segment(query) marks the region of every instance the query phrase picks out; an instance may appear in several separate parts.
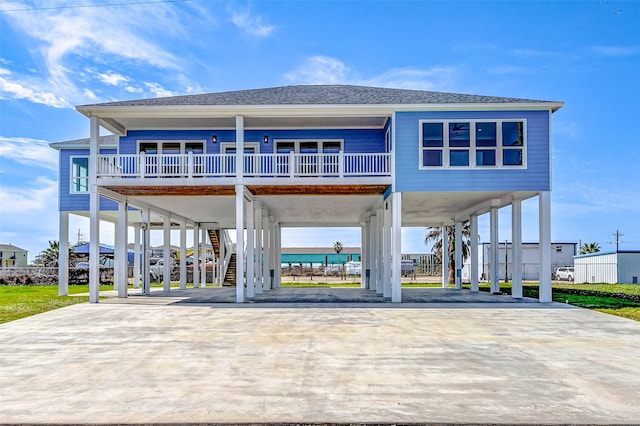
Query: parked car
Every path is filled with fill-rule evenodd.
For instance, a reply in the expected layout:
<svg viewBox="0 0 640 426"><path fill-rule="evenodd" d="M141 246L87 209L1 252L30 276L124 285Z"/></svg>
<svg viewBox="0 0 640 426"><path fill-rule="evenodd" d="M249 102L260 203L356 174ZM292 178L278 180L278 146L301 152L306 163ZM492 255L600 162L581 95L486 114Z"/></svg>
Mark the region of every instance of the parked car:
<svg viewBox="0 0 640 426"><path fill-rule="evenodd" d="M164 271L164 259L151 259L150 274L151 280L156 282L163 279ZM176 266L172 260L170 266L171 275L174 275L177 264Z"/></svg>
<svg viewBox="0 0 640 426"><path fill-rule="evenodd" d="M554 277L557 280L562 280L573 281L574 279L574 268L572 267L558 267L555 272Z"/></svg>

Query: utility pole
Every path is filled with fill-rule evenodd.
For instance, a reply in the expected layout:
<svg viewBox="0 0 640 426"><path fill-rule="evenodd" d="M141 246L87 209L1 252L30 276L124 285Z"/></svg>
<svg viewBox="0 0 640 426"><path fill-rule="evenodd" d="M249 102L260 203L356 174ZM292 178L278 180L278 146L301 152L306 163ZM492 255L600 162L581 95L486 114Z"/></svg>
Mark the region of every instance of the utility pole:
<svg viewBox="0 0 640 426"><path fill-rule="evenodd" d="M81 239L83 235L80 230L81 229L78 229L77 236L77 244L79 245L81 241Z"/></svg>
<svg viewBox="0 0 640 426"><path fill-rule="evenodd" d="M625 235L619 232L621 231L617 230L616 231L613 235L616 237L616 254L619 250L620 237L621 237Z"/></svg>

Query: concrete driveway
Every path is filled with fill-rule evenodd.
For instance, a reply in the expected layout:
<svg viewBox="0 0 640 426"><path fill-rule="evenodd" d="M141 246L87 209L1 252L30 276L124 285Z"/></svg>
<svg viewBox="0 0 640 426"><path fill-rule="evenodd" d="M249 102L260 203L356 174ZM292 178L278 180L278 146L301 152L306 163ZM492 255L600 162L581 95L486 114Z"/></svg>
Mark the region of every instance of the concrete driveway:
<svg viewBox="0 0 640 426"><path fill-rule="evenodd" d="M326 303L322 304L258 303L244 305L199 303L173 290L169 296L113 299L95 305L81 304L0 325L0 423L155 423L266 422L462 422L493 423L640 423L640 323L560 304L484 302L412 303L397 305L386 303Z"/></svg>

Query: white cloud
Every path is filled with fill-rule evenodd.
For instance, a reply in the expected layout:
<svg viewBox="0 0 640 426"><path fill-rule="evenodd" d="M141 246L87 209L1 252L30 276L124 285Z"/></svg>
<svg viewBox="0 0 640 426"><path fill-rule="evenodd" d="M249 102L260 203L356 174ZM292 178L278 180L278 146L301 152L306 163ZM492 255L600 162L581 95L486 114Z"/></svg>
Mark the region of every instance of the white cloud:
<svg viewBox="0 0 640 426"><path fill-rule="evenodd" d="M98 98L96 94L91 90L87 88L85 88L83 92L86 98L90 99L91 100L97 100Z"/></svg>
<svg viewBox="0 0 640 426"><path fill-rule="evenodd" d="M346 83L353 79L350 68L345 65L342 61L334 58L323 56L313 56L306 59L302 65L295 70L285 75L288 80L297 84L333 84Z"/></svg>
<svg viewBox="0 0 640 426"><path fill-rule="evenodd" d="M233 11L231 20L234 25L243 31L253 36L264 38L272 34L275 29L275 26L263 23L262 17L252 15L250 9L242 13Z"/></svg>
<svg viewBox="0 0 640 426"><path fill-rule="evenodd" d="M31 216L48 209L52 210L57 213L56 209L51 206L52 200L57 200L58 187L58 183L54 180L43 177L37 177L33 183L32 188L25 188L25 186L15 187L8 187L4 185L0 189L0 212L5 219L9 215L27 215Z"/></svg>
<svg viewBox="0 0 640 426"><path fill-rule="evenodd" d="M11 73L3 69L0 75L0 96L4 99L25 99L34 103L41 104L57 108L70 108L71 104L62 96L48 90L47 88L41 87L42 81L32 79L29 83L27 80L17 81L13 79ZM2 77L7 76L8 78Z"/></svg>
<svg viewBox="0 0 640 426"><path fill-rule="evenodd" d="M450 90L453 86L454 80L458 72L457 68L449 66L437 66L430 68L423 69L417 68L396 68L384 73L379 76L361 81L360 84L399 88L406 88L420 90Z"/></svg>
<svg viewBox="0 0 640 426"><path fill-rule="evenodd" d="M124 88L127 92L132 93L143 93L143 89L138 87L131 86L127 86Z"/></svg>
<svg viewBox="0 0 640 426"><path fill-rule="evenodd" d="M159 97L167 97L174 96L177 94L176 93L166 89L156 82L144 82L144 85L154 96Z"/></svg>
<svg viewBox="0 0 640 426"><path fill-rule="evenodd" d="M640 49L637 47L615 46L597 45L599 46L593 46L588 49L596 55L605 56L632 56L640 53Z"/></svg>
<svg viewBox="0 0 640 426"><path fill-rule="evenodd" d="M130 78L118 73L112 71L108 71L105 73L98 73L96 74L99 80L105 84L114 86L118 86L131 80Z"/></svg>
<svg viewBox="0 0 640 426"><path fill-rule="evenodd" d="M45 168L54 171L58 171L58 157L52 149L48 145L48 141L25 138L8 138L0 136L0 158L4 158L25 165Z"/></svg>
<svg viewBox="0 0 640 426"><path fill-rule="evenodd" d="M188 21L190 16L179 16L186 11L169 3L156 3L153 7L119 5L117 13L110 13L99 7L85 7L65 8L61 6L75 4L70 0L63 0L56 3L59 9L47 10L46 15L39 13L12 13L6 20L7 24L13 27L16 34L24 38L22 42L28 46L30 51L39 56L35 60L40 66L37 72L21 75L17 64L11 64L12 74L8 74L6 68L2 73L3 78L0 82L2 96L7 99L22 99L59 108L95 99L90 96L96 92L88 92L77 81L83 76L76 71L80 61L88 61L95 64L114 63L129 63L134 66L150 66L163 70L180 71L184 62L160 45L162 38L179 37L188 37L188 31L179 23ZM93 72L103 84L120 87L130 82L129 77L111 70L101 73ZM5 9L23 9L32 6L27 0L3 3ZM9 68L8 61L3 62ZM134 83L127 87L135 87Z"/></svg>
<svg viewBox="0 0 640 426"><path fill-rule="evenodd" d="M29 251L29 259L33 260L38 253L47 247L47 240L57 240L58 218L58 211L56 204L58 189L58 183L54 180L43 177L36 177L33 181L21 182L19 186L11 186L3 183L0 189L0 241L12 243Z"/></svg>
<svg viewBox="0 0 640 426"><path fill-rule="evenodd" d="M420 90L450 90L458 73L457 68L449 66L440 66L429 68L395 68L376 76L364 78L339 59L325 56L313 56L306 59L299 67L285 75L286 79L295 84L351 84L415 89Z"/></svg>

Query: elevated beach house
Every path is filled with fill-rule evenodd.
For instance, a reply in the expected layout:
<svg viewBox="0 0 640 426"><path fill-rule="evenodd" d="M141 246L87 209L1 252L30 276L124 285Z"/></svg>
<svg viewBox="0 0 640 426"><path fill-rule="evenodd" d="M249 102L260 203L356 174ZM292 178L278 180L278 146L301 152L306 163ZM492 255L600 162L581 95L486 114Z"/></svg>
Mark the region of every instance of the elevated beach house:
<svg viewBox="0 0 640 426"><path fill-rule="evenodd" d="M459 237L463 221L471 220L471 235L478 235L478 215L490 214L491 247L498 247L498 209L512 206L513 256L513 297L522 297L521 274L521 201L534 197L539 198L540 302L551 302L550 209L551 171L551 116L562 106L561 102L345 85L304 85L104 103L77 107L89 120L89 139L51 144L60 154L60 253L66 254L70 213L90 217L90 301L98 302L100 220L116 223L115 283L120 297L127 297L127 227L135 228L135 247L141 247L142 292L149 290L149 229L163 229L168 259L170 230L180 230L180 285L186 286L188 268L193 268L193 282L199 283L199 265L187 265L186 233L192 233L196 248L207 238L214 248L218 276L235 283L237 303L280 285L280 235L282 227L361 227L363 287L401 303L401 226L452 226ZM471 237L471 265L478 265L478 240ZM68 278L66 268L60 268L60 294L66 294ZM469 274L473 291L478 289L479 270L473 266ZM164 287L169 292L170 262L165 259ZM499 287L496 266L488 276L495 292ZM498 265L496 249L490 255L489 264ZM456 288L461 288L461 272L456 270ZM235 233L235 244L230 244L229 232ZM102 127L113 135L100 136ZM454 253L461 259L459 244Z"/></svg>

